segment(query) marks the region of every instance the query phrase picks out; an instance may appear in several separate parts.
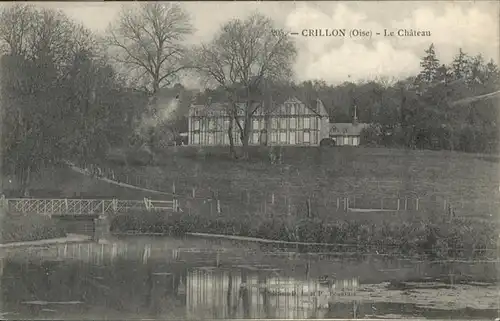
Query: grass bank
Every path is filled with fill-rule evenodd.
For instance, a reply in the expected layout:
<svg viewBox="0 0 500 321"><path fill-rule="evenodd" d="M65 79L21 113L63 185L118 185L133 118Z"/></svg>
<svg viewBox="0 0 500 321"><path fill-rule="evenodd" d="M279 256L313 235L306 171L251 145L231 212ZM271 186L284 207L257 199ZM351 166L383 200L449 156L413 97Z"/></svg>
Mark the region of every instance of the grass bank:
<svg viewBox="0 0 500 321"><path fill-rule="evenodd" d="M36 214L27 214L7 213L3 218L1 223L1 243L7 243L29 241L33 241L54 238L58 238L66 236L66 233L61 228L57 227L55 222L56 221L42 215Z"/></svg>
<svg viewBox="0 0 500 321"><path fill-rule="evenodd" d="M371 220L340 220L336 221L317 219L290 220L279 218L266 218L256 219L252 217L210 216L181 213L166 217L162 214L146 212L120 215L113 218L111 226L112 232L164 233L170 235L181 235L187 232L195 232L234 235L292 242L327 243L332 245L280 245L264 244L266 248L281 247L290 247L304 251L322 251L350 253L376 252L380 254L398 254L406 256L415 256L438 259L462 258L473 259L496 257L496 226L483 222L476 222L461 219L451 222L435 219L406 221L402 220L382 220L376 223Z"/></svg>

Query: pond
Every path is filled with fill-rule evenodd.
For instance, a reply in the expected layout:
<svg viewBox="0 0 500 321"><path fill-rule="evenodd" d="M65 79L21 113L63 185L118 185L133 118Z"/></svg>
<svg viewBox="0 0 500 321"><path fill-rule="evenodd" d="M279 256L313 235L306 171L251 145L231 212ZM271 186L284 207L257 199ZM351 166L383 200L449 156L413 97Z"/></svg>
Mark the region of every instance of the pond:
<svg viewBox="0 0 500 321"><path fill-rule="evenodd" d="M428 274L434 270L427 265L406 260L368 258L348 258L325 254L315 256L287 252L264 253L256 246L243 246L230 242L218 242L195 239L162 237L124 237L105 244L87 243L52 245L21 250L17 249L3 253L1 261L2 317L6 319L138 319L275 318L299 319L308 318L360 318L371 317L418 318L493 319L498 316L498 286L494 283L479 282L464 284L443 279L415 276Z"/></svg>

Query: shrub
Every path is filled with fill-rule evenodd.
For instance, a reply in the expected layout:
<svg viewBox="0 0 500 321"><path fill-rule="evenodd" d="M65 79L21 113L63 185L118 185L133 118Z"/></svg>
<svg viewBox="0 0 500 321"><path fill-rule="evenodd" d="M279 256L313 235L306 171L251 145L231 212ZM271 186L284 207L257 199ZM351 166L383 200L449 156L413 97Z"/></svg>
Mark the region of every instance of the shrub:
<svg viewBox="0 0 500 321"><path fill-rule="evenodd" d="M56 221L44 216L37 214L7 214L3 219L1 230L2 243L29 241L62 237L66 236L64 230L56 225Z"/></svg>

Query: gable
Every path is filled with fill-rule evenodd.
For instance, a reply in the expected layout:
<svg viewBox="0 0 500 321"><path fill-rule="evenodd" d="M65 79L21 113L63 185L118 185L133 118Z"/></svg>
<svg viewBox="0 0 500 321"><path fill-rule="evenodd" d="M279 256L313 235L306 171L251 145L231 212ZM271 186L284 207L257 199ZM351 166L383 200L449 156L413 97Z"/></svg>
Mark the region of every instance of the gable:
<svg viewBox="0 0 500 321"><path fill-rule="evenodd" d="M281 104L276 107L271 113L277 115L307 115L321 117L327 117L328 115L321 100L314 100L311 102L305 103L297 98L293 96L287 99Z"/></svg>

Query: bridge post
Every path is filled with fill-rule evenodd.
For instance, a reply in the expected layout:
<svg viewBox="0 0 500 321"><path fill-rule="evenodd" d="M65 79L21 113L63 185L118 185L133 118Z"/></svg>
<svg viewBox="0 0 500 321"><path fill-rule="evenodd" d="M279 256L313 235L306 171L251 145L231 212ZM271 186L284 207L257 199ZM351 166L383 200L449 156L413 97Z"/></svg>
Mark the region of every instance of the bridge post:
<svg viewBox="0 0 500 321"><path fill-rule="evenodd" d="M100 217L94 219L94 227L93 240L97 242L108 239L111 235L110 230L110 220L107 214L102 214L98 216Z"/></svg>

